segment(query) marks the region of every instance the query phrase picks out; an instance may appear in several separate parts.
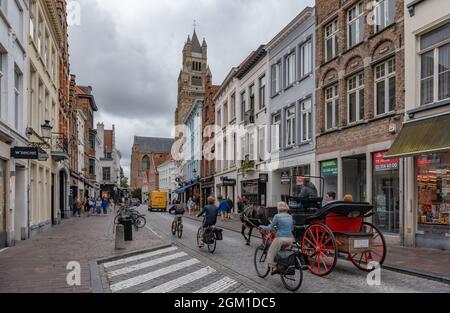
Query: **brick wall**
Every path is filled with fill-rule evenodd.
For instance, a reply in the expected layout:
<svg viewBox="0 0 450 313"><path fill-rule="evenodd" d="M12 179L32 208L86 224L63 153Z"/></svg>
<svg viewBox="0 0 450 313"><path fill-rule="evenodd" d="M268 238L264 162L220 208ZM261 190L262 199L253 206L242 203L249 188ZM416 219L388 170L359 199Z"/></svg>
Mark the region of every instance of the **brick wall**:
<svg viewBox="0 0 450 313"><path fill-rule="evenodd" d="M404 110L404 79L403 0L396 0L396 14L395 23L378 33L374 35L374 27L365 23L364 41L350 49L347 48L347 9L360 1L348 0L318 0L316 4L316 32L317 40L316 61L317 73L316 77L317 121L317 154L321 154L384 141L396 138L394 134L389 134L389 125L392 123L397 125L397 133L401 128ZM396 110L384 116L375 116L374 107L375 100L374 89L374 69L375 65L394 57L396 65ZM364 102L365 114L363 119L358 125L348 125L347 116L347 78L357 73L363 73L365 81L364 86ZM337 130L326 132L325 127L325 88L337 84L339 93L339 126ZM325 44L324 40L325 26L336 18L339 20L338 49L337 57L327 62L325 58ZM366 18L369 12L367 8L369 1L362 0Z"/></svg>

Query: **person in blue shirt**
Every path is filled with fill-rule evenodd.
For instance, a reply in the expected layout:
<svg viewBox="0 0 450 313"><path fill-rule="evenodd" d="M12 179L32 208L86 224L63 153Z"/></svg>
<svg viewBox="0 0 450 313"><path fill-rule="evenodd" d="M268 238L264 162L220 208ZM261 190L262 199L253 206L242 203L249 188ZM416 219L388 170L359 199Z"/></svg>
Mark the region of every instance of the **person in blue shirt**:
<svg viewBox="0 0 450 313"><path fill-rule="evenodd" d="M211 226L212 226L216 225L218 212L219 210L215 204L216 200L214 197L210 196L207 200L207 205L203 209L197 216L198 217L205 215L200 235L200 238L202 238L200 243L200 247L203 247L204 245L203 239L205 230L206 229Z"/></svg>
<svg viewBox="0 0 450 313"><path fill-rule="evenodd" d="M108 210L110 203L108 198L106 197L104 197L102 201L102 204L101 205L103 210L103 214L106 215L108 214Z"/></svg>
<svg viewBox="0 0 450 313"><path fill-rule="evenodd" d="M226 199L223 199L223 197L219 196L218 199L220 203L219 206L219 211L221 215L221 220L224 222L226 219L229 208L229 205Z"/></svg>
<svg viewBox="0 0 450 313"><path fill-rule="evenodd" d="M295 241L293 234L294 222L292 217L289 213L290 209L288 205L284 202L280 202L277 206L278 210L278 214L274 218L272 222L269 226L261 226L260 228L265 231L270 231L276 228L276 237L271 244L268 253L268 264L271 269L272 275L276 274L278 273L277 266L275 262L275 258L279 251L284 247L290 248Z"/></svg>

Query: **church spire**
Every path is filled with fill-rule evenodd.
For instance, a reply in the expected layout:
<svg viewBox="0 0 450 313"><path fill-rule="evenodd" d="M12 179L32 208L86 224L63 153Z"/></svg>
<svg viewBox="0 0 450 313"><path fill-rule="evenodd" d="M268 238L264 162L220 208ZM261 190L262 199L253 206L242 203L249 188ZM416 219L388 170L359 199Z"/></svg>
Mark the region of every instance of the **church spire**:
<svg viewBox="0 0 450 313"><path fill-rule="evenodd" d="M202 51L196 32L194 28L194 30L192 40L192 44L193 48L192 50L193 52L202 53Z"/></svg>

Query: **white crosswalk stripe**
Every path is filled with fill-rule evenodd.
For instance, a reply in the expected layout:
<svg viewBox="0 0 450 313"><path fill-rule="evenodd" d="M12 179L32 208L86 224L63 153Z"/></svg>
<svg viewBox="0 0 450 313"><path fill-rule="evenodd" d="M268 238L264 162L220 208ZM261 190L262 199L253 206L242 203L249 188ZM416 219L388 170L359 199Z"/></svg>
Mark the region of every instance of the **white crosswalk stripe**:
<svg viewBox="0 0 450 313"><path fill-rule="evenodd" d="M187 256L187 254L183 252L173 254L163 257L146 262L131 266L123 268L113 271L109 272L108 275L110 278L131 273L137 271L152 267L156 265L162 264L180 258Z"/></svg>
<svg viewBox="0 0 450 313"><path fill-rule="evenodd" d="M200 263L200 261L196 259L191 259L186 261L179 263L166 267L160 269L146 274L137 276L111 285L110 289L113 293L133 287L150 281L156 278L178 271L182 269L185 269L190 266Z"/></svg>
<svg viewBox="0 0 450 313"><path fill-rule="evenodd" d="M171 252L175 251L179 248L175 247L170 247L168 248L159 250L139 255L111 262L105 263L102 265L106 268L108 268L136 261L152 257Z"/></svg>
<svg viewBox="0 0 450 313"><path fill-rule="evenodd" d="M198 280L203 278L211 274L216 272L213 268L207 267L198 271L191 273L179 278L173 280L161 285L148 290L143 293L167 293Z"/></svg>
<svg viewBox="0 0 450 313"><path fill-rule="evenodd" d="M210 285L195 292L196 293L219 293L224 291L230 288L236 284L238 283L232 279L228 277L226 277Z"/></svg>

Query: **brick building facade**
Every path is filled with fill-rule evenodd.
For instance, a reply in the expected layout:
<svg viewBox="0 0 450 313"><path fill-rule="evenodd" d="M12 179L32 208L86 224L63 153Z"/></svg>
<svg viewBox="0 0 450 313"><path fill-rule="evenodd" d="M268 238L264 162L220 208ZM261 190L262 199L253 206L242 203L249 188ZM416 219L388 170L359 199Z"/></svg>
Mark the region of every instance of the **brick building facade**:
<svg viewBox="0 0 450 313"><path fill-rule="evenodd" d="M316 2L316 34L317 38L316 61L317 137L317 170L325 179L325 192L334 191L340 199L346 194L351 194L355 201L373 202L379 213L374 218L375 222L383 231L398 234L401 223L400 218L399 176L400 160L395 160L384 167L380 167L384 154L391 146L402 125L404 113L404 11L403 0L380 0L377 6L371 7L373 1L337 0L325 0Z"/></svg>

